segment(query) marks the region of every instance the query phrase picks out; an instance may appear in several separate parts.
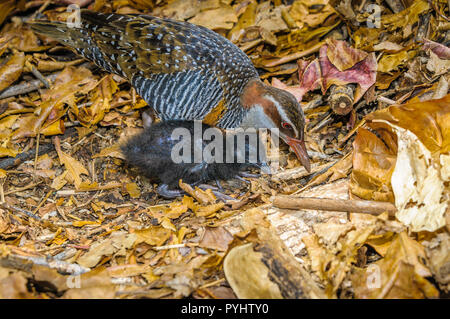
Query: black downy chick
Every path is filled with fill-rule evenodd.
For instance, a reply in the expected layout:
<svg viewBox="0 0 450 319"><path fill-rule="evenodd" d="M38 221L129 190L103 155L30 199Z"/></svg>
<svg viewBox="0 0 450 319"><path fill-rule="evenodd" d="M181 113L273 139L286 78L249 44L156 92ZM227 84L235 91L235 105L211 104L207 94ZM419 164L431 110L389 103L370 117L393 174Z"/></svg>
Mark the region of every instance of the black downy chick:
<svg viewBox="0 0 450 319"><path fill-rule="evenodd" d="M253 141L248 135L238 138L239 132L227 136L221 130L199 122L192 121L170 120L157 123L148 123L145 129L140 133L130 138L121 148L127 162L131 165L139 168L145 176L152 178L157 178L162 182L157 191L162 197L173 198L182 195L181 191L177 190L180 179L189 184L199 184L203 182L225 180L237 177L243 171L251 167L255 167L269 171L268 166L264 160L265 154L264 146L255 133ZM194 162L194 147L201 155L205 149L215 138L208 140L202 139L206 130L217 138L222 139L222 145L217 156L209 160L204 156ZM175 129L184 129L184 131L176 131L187 133L180 136L171 137ZM189 146L182 150L180 149L181 142L187 142ZM199 128L198 132L194 135L194 128ZM227 150L233 150L231 154L227 154ZM180 155L185 159L180 163ZM183 154L186 149L188 154ZM216 155L213 150L212 155Z"/></svg>

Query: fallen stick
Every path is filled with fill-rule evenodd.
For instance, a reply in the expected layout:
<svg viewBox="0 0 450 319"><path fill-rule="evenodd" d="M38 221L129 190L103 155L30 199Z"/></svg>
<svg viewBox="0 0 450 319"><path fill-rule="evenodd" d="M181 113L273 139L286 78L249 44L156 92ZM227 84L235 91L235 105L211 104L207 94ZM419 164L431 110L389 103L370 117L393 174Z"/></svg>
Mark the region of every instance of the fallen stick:
<svg viewBox="0 0 450 319"><path fill-rule="evenodd" d="M275 197L272 201L273 206L286 209L295 209L297 210L304 209L345 212L360 213L375 215L379 215L387 211L390 216L393 216L397 211L396 206L388 202L383 202L363 200L350 200L336 199L318 198L296 197L283 195L275 196Z"/></svg>
<svg viewBox="0 0 450 319"><path fill-rule="evenodd" d="M314 53L317 52L324 43L325 42L320 42L315 45L303 51L293 53L283 57L271 62L265 64L264 66L267 67L273 67L293 61L293 60L297 60L303 57Z"/></svg>
<svg viewBox="0 0 450 319"><path fill-rule="evenodd" d="M38 79L30 81L21 83L7 88L0 93L0 99L4 99L10 97L28 93L34 91L35 91L44 86L43 82L39 79ZM48 82L53 82L59 74L61 72L57 72L57 73L52 74L44 79Z"/></svg>

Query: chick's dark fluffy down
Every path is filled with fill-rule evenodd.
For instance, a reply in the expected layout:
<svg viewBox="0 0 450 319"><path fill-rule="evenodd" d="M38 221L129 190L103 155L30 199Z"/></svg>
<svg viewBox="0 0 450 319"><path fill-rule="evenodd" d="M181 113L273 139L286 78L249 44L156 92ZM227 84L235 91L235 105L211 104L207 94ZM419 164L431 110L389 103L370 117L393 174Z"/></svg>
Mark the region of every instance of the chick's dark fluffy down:
<svg viewBox="0 0 450 319"><path fill-rule="evenodd" d="M153 124L128 140L121 148L127 162L131 165L139 168L143 174L151 178L159 178L162 183L167 185L171 188L177 188L180 179L189 184L205 182L212 180L225 180L233 178L241 171L252 166L259 166L258 163L252 164L249 163L249 152L258 152L246 141L245 147L245 159L246 163L237 163L236 156L237 149L235 141L233 150L235 158L234 162L230 163L225 163L225 149L226 141L225 134L221 135L224 147L222 163L207 163L204 159L199 163L193 161L194 145L202 145L202 151L211 141L202 140L204 131L212 127L203 123L201 134L194 135L194 121L174 121L165 121ZM191 141L191 159L187 162L175 163L171 156L173 147L180 142L183 137L176 139L172 139L172 132L177 128L183 128L189 130ZM216 127L212 129L219 131Z"/></svg>

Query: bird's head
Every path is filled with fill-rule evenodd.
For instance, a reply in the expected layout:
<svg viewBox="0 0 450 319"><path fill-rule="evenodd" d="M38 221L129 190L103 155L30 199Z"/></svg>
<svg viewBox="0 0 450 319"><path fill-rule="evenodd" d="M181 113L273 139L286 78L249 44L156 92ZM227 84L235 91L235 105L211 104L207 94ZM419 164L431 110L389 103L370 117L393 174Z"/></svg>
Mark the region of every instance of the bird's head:
<svg viewBox="0 0 450 319"><path fill-rule="evenodd" d="M243 122L242 126L261 128L278 128L280 137L291 147L306 170L310 172L310 163L305 144L304 135L305 120L303 111L300 105L294 96L289 92L265 84L258 79L253 79L245 86L241 95L241 103L243 107L249 110L246 117Z"/></svg>

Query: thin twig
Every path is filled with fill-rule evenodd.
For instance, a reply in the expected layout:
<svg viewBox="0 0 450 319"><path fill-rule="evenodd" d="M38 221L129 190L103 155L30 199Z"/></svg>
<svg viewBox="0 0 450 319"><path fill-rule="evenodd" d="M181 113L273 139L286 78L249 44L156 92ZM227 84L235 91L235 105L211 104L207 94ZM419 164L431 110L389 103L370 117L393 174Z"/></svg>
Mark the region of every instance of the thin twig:
<svg viewBox="0 0 450 319"><path fill-rule="evenodd" d="M5 191L5 195L9 195L14 193L19 192L33 188L38 185L42 183L44 181L40 181L40 182L35 183L27 185L27 186L11 190L10 190L6 192Z"/></svg>
<svg viewBox="0 0 450 319"><path fill-rule="evenodd" d="M268 63L264 65L267 67L273 67L293 61L293 60L297 60L303 57L314 53L318 51L322 46L325 42L322 41L311 47L303 51L290 54L274 61Z"/></svg>
<svg viewBox="0 0 450 319"><path fill-rule="evenodd" d="M38 216L28 211L18 207L4 203L0 203L0 207L4 209L12 211L16 211L24 214L39 221L41 221L41 218Z"/></svg>
<svg viewBox="0 0 450 319"><path fill-rule="evenodd" d="M47 200L53 192L53 190L49 191L46 195L41 201L35 209L34 208L33 214L36 214L40 208Z"/></svg>
<svg viewBox="0 0 450 319"><path fill-rule="evenodd" d="M0 93L0 99L2 99L10 97L24 94L29 93L35 91L44 86L41 80L37 79L38 80L34 80L21 83L7 88ZM53 82L59 74L59 72L52 74L47 77L46 80L50 82Z"/></svg>
<svg viewBox="0 0 450 319"><path fill-rule="evenodd" d="M40 133L38 132L36 140L36 145L35 156L34 167L34 171L36 171L38 157L39 151L40 135Z"/></svg>

